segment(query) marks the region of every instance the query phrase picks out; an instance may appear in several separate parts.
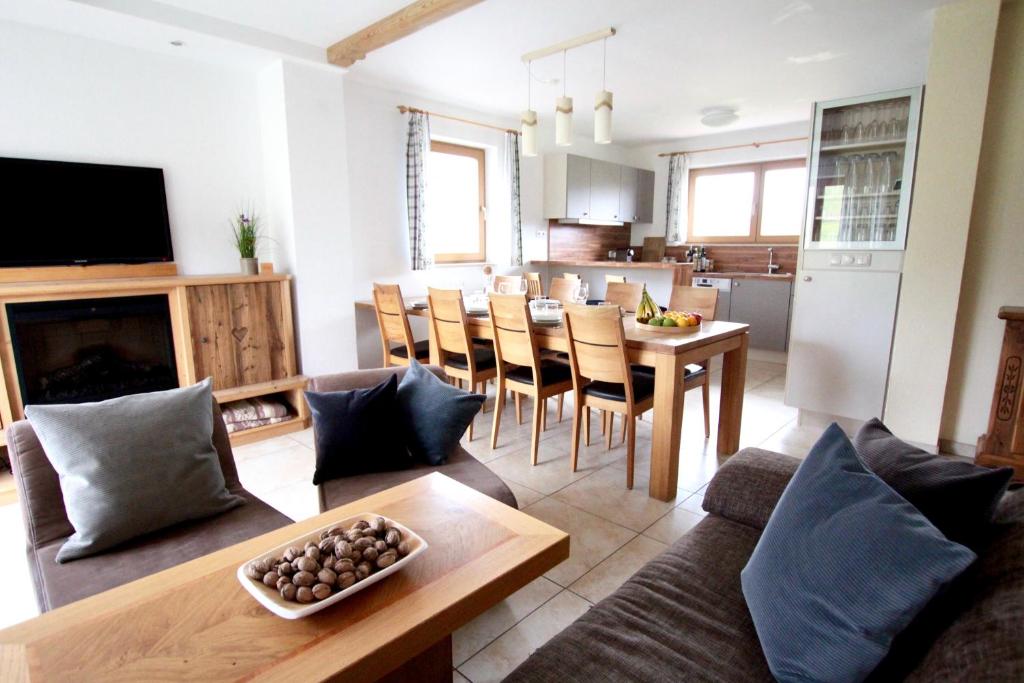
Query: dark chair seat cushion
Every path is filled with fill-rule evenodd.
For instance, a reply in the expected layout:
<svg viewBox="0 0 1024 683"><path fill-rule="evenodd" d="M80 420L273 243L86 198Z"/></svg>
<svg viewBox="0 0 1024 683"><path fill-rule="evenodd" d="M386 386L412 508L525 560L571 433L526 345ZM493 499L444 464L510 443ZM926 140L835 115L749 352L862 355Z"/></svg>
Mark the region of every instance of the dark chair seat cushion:
<svg viewBox="0 0 1024 683"><path fill-rule="evenodd" d="M415 358L423 360L429 359L429 340L415 341L414 348ZM408 358L408 351L406 346L401 346L390 348L390 354L403 358Z"/></svg>
<svg viewBox="0 0 1024 683"><path fill-rule="evenodd" d="M441 465L429 465L421 462L411 469L363 475L328 481L320 486L320 510L325 511L434 472L438 472L514 508L518 506L515 497L501 478L460 447L449 455L446 463Z"/></svg>
<svg viewBox="0 0 1024 683"><path fill-rule="evenodd" d="M684 367L684 377L688 379L694 378L707 372L703 366L696 364L689 364ZM656 371L651 366L633 365L631 368L633 372L654 377Z"/></svg>
<svg viewBox="0 0 1024 683"><path fill-rule="evenodd" d="M772 680L740 588L740 573L757 542L760 530L713 515L637 572L630 580L546 643L509 676L505 682L560 681L738 681L751 682Z"/></svg>
<svg viewBox="0 0 1024 683"><path fill-rule="evenodd" d="M473 353L477 371L491 369L496 368L496 361L494 353L492 349L482 348L474 348ZM462 354L448 353L445 360L445 365L464 370L468 370L468 362L466 356Z"/></svg>
<svg viewBox="0 0 1024 683"><path fill-rule="evenodd" d="M59 565L54 559L66 539L55 540L28 553L37 588L37 597L42 611L48 611L233 545L290 524L293 521L243 489L235 492L245 500L244 504L220 515L201 520L183 523L132 540L100 554Z"/></svg>
<svg viewBox="0 0 1024 683"><path fill-rule="evenodd" d="M625 384L602 382L593 382L582 389L585 394L599 398L617 401L625 401ZM654 395L654 376L633 372L632 377L633 394L635 402L641 402Z"/></svg>
<svg viewBox="0 0 1024 683"><path fill-rule="evenodd" d="M571 380L571 370L569 366L555 361L545 359L541 361L540 371L542 386L548 386ZM534 380L532 368L525 366L518 366L507 373L507 378L518 382L534 385Z"/></svg>

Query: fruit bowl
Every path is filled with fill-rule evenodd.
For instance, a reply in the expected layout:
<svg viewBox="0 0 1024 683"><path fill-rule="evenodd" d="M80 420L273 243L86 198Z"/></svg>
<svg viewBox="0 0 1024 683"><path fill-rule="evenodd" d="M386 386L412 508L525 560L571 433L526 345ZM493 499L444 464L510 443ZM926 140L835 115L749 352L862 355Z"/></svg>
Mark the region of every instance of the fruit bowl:
<svg viewBox="0 0 1024 683"><path fill-rule="evenodd" d="M640 329L657 333L668 334L691 334L700 331L702 327L702 322L692 326L679 326L667 327L651 325L635 321L635 325L636 329Z"/></svg>

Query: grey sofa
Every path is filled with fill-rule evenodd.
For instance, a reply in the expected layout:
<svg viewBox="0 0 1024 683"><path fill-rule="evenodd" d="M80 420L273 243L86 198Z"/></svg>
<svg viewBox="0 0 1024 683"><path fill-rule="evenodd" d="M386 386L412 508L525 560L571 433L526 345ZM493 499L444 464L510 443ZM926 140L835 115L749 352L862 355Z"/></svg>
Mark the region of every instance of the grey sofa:
<svg viewBox="0 0 1024 683"><path fill-rule="evenodd" d="M620 588L539 649L509 676L508 681L771 681L770 674L741 591L740 574L780 496L800 461L763 450L746 449L729 460L711 482L703 503L709 516L662 554L647 564ZM1024 679L1024 522L1024 489L1007 492L1000 504L986 547L979 552L979 560L943 595L932 602L894 643L889 656L872 675L872 681L1004 681Z"/></svg>
<svg viewBox="0 0 1024 683"><path fill-rule="evenodd" d="M448 459L444 465L434 466L419 464L409 469L351 476L327 481L319 485L320 508L322 512L411 480L437 471L512 507L517 507L515 496L501 479L460 446ZM376 386L392 375L397 375L400 381L408 369L404 367L377 368L315 377L310 380L310 390L319 392L348 390ZM442 369L436 366L425 366L441 379L445 377Z"/></svg>
<svg viewBox="0 0 1024 683"><path fill-rule="evenodd" d="M219 408L214 404L214 427L213 440L228 490L246 499L245 504L217 516L175 525L130 541L104 553L60 564L55 561L57 551L74 530L67 518L58 475L51 465L29 421L14 422L6 431L9 454L25 525L28 557L35 584L37 600L41 611L47 611L229 546L292 523L291 519L273 509L244 489L239 481L228 436Z"/></svg>

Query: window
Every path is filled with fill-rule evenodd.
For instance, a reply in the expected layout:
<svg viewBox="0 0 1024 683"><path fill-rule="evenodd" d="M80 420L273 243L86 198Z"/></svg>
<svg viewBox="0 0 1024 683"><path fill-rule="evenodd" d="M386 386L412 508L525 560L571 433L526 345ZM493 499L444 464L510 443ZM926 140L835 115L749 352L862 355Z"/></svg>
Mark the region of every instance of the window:
<svg viewBox="0 0 1024 683"><path fill-rule="evenodd" d="M806 184L805 160L800 159L775 162L694 169L689 172L689 200L688 241L751 242L798 242L803 219Z"/></svg>
<svg viewBox="0 0 1024 683"><path fill-rule="evenodd" d="M485 260L485 155L483 149L436 141L432 141L427 167L426 223L430 227L435 263L453 263L480 262Z"/></svg>

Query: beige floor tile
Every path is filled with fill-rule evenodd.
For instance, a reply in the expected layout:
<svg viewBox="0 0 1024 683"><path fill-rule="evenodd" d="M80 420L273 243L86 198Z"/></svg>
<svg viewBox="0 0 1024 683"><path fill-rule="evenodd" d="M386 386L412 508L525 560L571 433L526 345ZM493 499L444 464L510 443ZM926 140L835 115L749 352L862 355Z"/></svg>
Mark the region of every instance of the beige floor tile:
<svg viewBox="0 0 1024 683"><path fill-rule="evenodd" d="M461 666L458 670L474 683L488 683L501 681L533 652L587 611L590 606L584 599L568 591L562 591Z"/></svg>
<svg viewBox="0 0 1024 683"><path fill-rule="evenodd" d="M675 542L702 520L704 516L681 507L677 507L643 531L643 535L669 545Z"/></svg>
<svg viewBox="0 0 1024 683"><path fill-rule="evenodd" d="M453 665L459 666L485 647L503 633L514 626L536 609L560 592L562 588L557 584L541 576L485 612L475 619L453 633Z"/></svg>
<svg viewBox="0 0 1024 683"><path fill-rule="evenodd" d="M461 674L456 670L453 669L452 674L452 679L453 683L470 683L468 679L467 679Z"/></svg>
<svg viewBox="0 0 1024 683"><path fill-rule="evenodd" d="M684 492L671 501L661 501L650 497L648 493L649 478L646 471L636 473L634 477L634 489L626 489L626 471L616 466L609 466L555 493L553 498L638 532L649 526L683 500L690 492Z"/></svg>
<svg viewBox="0 0 1024 683"><path fill-rule="evenodd" d="M534 503L545 497L542 493L530 489L515 482L506 480L505 483L515 495L519 509L521 509Z"/></svg>
<svg viewBox="0 0 1024 683"><path fill-rule="evenodd" d="M309 448L314 449L314 431L311 427L301 431L288 434L287 437Z"/></svg>
<svg viewBox="0 0 1024 683"><path fill-rule="evenodd" d="M568 587L574 592L591 602L596 603L608 596L645 564L667 548L665 543L639 535Z"/></svg>
<svg viewBox="0 0 1024 683"><path fill-rule="evenodd" d="M562 586L567 586L605 559L635 536L636 532L552 498L546 498L523 509L526 513L570 534L570 557L544 575Z"/></svg>
<svg viewBox="0 0 1024 683"><path fill-rule="evenodd" d="M256 457L238 461L237 466L240 480L245 487L258 496L262 497L262 493L295 483L312 481L315 465L315 456L312 450L286 438L286 445L282 448L264 453Z"/></svg>
<svg viewBox="0 0 1024 683"><path fill-rule="evenodd" d="M288 449L296 445L296 440L289 434L280 436L236 447L232 447L232 452L237 463L261 457L268 454Z"/></svg>
<svg viewBox="0 0 1024 683"><path fill-rule="evenodd" d="M703 517L707 514L702 507L705 490L702 490L683 500L677 507Z"/></svg>
<svg viewBox="0 0 1024 683"><path fill-rule="evenodd" d="M4 628L37 616L39 612L35 594L31 568L24 550L26 544L24 527L20 505L14 503L0 506L0 547L7 548L5 566L5 581L9 588L3 600L3 607L0 611L0 628Z"/></svg>
<svg viewBox="0 0 1024 683"><path fill-rule="evenodd" d="M530 459L530 448L528 444L521 446L519 450L487 462L488 467L506 481L512 481L544 494L549 495L570 484L592 474L608 464L625 457L625 450L621 448L605 451L603 445L599 448L592 446L588 449L582 449L577 472L571 471L570 446L568 440L551 439L540 442L538 453L538 465L532 465Z"/></svg>

